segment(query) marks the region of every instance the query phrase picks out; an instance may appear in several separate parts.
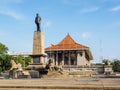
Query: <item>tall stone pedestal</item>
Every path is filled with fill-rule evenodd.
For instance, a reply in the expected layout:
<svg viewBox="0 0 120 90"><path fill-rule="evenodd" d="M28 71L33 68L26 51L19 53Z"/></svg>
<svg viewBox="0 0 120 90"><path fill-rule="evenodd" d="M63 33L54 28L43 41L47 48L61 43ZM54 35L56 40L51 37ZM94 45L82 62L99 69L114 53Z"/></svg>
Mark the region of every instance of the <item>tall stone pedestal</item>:
<svg viewBox="0 0 120 90"><path fill-rule="evenodd" d="M39 64L37 63L42 64L44 64L44 33L39 31L35 31L34 33L33 46L33 55L31 55L33 58L33 62L31 63L35 64Z"/></svg>
<svg viewBox="0 0 120 90"><path fill-rule="evenodd" d="M44 33L39 31L35 31L34 33L33 44L33 55L36 55L41 54L39 55L44 54Z"/></svg>
<svg viewBox="0 0 120 90"><path fill-rule="evenodd" d="M40 31L36 31L34 32L33 43L33 54L29 56L33 57L32 58L32 61L30 65L29 64L28 68L33 69L39 69L44 68L45 61L44 58L45 60L44 55L45 57L44 52L44 33Z"/></svg>

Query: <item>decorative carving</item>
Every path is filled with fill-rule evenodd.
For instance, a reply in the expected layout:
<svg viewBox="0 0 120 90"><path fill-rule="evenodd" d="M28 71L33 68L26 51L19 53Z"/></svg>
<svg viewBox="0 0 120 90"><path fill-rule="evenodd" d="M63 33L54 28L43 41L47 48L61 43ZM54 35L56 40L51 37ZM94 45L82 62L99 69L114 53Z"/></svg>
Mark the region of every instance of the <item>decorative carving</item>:
<svg viewBox="0 0 120 90"><path fill-rule="evenodd" d="M21 70L22 72L23 68L22 70L22 65L20 63L16 64L14 60L11 60L10 62L12 66L10 70L17 69L17 70Z"/></svg>

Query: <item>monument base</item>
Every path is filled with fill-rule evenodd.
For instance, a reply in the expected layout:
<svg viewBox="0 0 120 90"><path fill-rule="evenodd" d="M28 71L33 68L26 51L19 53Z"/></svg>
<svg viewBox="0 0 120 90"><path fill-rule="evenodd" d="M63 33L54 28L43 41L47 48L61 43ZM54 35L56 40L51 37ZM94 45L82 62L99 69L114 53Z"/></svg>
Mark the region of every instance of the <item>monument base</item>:
<svg viewBox="0 0 120 90"><path fill-rule="evenodd" d="M44 58L45 60L45 55L44 54L41 54L37 55L29 55L31 56L33 60L32 61L33 64L39 64L43 65L45 62Z"/></svg>
<svg viewBox="0 0 120 90"><path fill-rule="evenodd" d="M45 62L44 58L45 60L45 55L41 54L42 55L29 55L31 56L33 60L32 61L27 68L27 69L32 70L37 70L45 68Z"/></svg>
<svg viewBox="0 0 120 90"><path fill-rule="evenodd" d="M25 69L30 70L38 70L46 68L45 67L45 65L43 64L29 64L29 66Z"/></svg>
<svg viewBox="0 0 120 90"><path fill-rule="evenodd" d="M39 71L33 70L28 71L30 72L31 78L40 78L40 76Z"/></svg>

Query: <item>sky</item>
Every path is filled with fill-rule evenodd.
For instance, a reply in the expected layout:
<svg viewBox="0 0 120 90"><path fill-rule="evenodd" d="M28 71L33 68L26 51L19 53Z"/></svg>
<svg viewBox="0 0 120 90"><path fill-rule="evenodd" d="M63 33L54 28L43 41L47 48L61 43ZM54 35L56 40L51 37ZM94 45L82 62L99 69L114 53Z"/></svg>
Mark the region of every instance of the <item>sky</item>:
<svg viewBox="0 0 120 90"><path fill-rule="evenodd" d="M93 55L94 59L92 62L95 63L101 62L102 59L107 59L111 60L116 59L120 59L120 28L120 0L0 0L0 42L4 44L9 48L9 52L32 52L33 40L33 34L36 29L36 26L34 20L37 12L40 16L42 18L41 25L42 30L44 33L45 42L44 40L45 47L48 47L51 43L53 44L57 44L69 33L72 38L78 43L89 47Z"/></svg>

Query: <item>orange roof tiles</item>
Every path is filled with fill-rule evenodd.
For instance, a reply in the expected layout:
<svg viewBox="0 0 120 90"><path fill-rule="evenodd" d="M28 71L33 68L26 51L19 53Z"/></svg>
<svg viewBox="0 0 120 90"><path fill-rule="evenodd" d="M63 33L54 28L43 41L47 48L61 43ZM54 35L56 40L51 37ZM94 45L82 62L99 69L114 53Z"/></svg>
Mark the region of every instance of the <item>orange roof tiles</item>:
<svg viewBox="0 0 120 90"><path fill-rule="evenodd" d="M69 34L61 41L61 42L56 45L51 44L53 45L49 46L51 47L45 48L45 51L50 51L63 50L74 50L78 49L76 50L81 49L88 49L89 47L79 44L74 41Z"/></svg>

